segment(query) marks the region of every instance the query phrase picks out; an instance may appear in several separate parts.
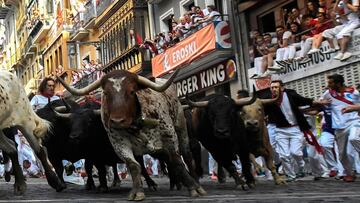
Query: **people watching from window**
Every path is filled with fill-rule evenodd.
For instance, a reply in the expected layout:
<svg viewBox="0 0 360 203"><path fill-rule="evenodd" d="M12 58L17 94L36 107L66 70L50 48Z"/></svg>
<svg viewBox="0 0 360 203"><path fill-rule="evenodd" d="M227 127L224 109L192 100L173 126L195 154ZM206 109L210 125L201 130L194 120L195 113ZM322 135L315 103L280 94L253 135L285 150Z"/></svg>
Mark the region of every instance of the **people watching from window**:
<svg viewBox="0 0 360 203"><path fill-rule="evenodd" d="M282 25L276 27L276 31L278 42L278 48L276 51L276 60L274 61L282 61L287 59L288 55L288 47L290 40L290 36L291 38L292 34L291 32L286 30ZM283 70L283 67L279 66L278 64L274 64L273 61L269 61L269 65L268 70L272 71L276 71L278 72Z"/></svg>
<svg viewBox="0 0 360 203"><path fill-rule="evenodd" d="M330 47L331 48L326 51L322 53L329 53L336 52L337 48L334 44L334 37L340 46L340 52L333 59L344 61L350 58L353 55L347 51L349 41L353 31L360 25L358 13L359 4L359 0L351 0L353 1L345 0L336 0L333 10L333 14L338 15L340 20L341 24L331 29L325 30L322 35L326 38L328 42Z"/></svg>

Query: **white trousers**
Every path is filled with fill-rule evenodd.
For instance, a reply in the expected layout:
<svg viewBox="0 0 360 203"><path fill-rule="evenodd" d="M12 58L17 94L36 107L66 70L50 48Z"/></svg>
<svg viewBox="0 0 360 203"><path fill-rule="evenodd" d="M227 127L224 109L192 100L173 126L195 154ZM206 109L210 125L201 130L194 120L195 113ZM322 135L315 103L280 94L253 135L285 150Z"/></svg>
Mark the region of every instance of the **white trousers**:
<svg viewBox="0 0 360 203"><path fill-rule="evenodd" d="M354 157L350 154L354 152L351 147L352 146L356 153L359 153L360 149L360 122L358 121L353 121L349 126L343 129L336 129L335 133L337 142L339 149L339 154L340 160L345 170L345 174L348 175L352 175L352 173L354 162Z"/></svg>
<svg viewBox="0 0 360 203"><path fill-rule="evenodd" d="M301 48L300 57L304 57L308 55L307 54L310 50L312 46L313 40L313 38L308 38L304 41L305 40L301 41Z"/></svg>
<svg viewBox="0 0 360 203"><path fill-rule="evenodd" d="M339 159L339 153L337 144L335 141L335 137L333 134L323 131L325 132L322 132L320 137L318 141L319 141L319 143L322 147L324 151L324 157L327 164L328 169L331 170L337 171L339 176L343 175L344 171L344 169Z"/></svg>
<svg viewBox="0 0 360 203"><path fill-rule="evenodd" d="M300 171L302 171L304 167L305 163L303 159L303 152L302 152L304 145L304 137L298 126L293 126L295 127L283 128L275 128L276 136L276 142L278 147L277 150L279 154L284 170L285 173L290 177L295 178L296 176L294 165L291 162L291 158L294 158L298 166Z"/></svg>

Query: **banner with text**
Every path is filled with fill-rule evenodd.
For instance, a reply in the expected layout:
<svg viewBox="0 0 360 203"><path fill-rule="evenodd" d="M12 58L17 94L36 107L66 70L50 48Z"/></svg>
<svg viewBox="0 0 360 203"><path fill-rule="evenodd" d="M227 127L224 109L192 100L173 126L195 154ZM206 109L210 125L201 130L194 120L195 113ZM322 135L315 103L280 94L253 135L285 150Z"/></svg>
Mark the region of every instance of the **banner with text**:
<svg viewBox="0 0 360 203"><path fill-rule="evenodd" d="M177 90L177 97L183 97L188 94L192 94L208 88L216 86L235 79L237 75L236 71L237 69L235 61L233 59L229 59L208 68L204 70L198 72L188 77L175 82Z"/></svg>
<svg viewBox="0 0 360 203"><path fill-rule="evenodd" d="M224 21L215 22L199 30L167 50L163 53L156 56L152 59L152 74L154 77L158 77L172 70L181 65L188 64L205 54L217 49L227 48L231 48L231 44L230 31L228 22Z"/></svg>

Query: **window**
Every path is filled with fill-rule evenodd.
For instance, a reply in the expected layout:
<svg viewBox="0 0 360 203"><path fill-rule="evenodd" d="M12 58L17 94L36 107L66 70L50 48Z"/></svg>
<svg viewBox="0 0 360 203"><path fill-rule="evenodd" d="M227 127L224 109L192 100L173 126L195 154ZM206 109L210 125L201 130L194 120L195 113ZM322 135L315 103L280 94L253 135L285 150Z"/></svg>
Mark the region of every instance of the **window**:
<svg viewBox="0 0 360 203"><path fill-rule="evenodd" d="M50 14L52 14L54 10L54 5L52 4L54 4L53 0L48 0L46 4L47 13Z"/></svg>
<svg viewBox="0 0 360 203"><path fill-rule="evenodd" d="M275 16L274 12L271 12L263 16L259 17L259 22L258 20L261 29L259 29L263 32L261 33L274 32L276 28L275 20Z"/></svg>
<svg viewBox="0 0 360 203"><path fill-rule="evenodd" d="M159 17L160 23L160 31L163 32L171 30L169 27L169 22L171 19L171 15L175 14L174 13L174 9L172 7L171 9L167 11ZM153 33L154 35L156 34L154 33ZM154 37L153 35L152 37Z"/></svg>
<svg viewBox="0 0 360 203"><path fill-rule="evenodd" d="M180 14L181 16L187 12L188 11L190 11L192 6L195 6L195 4L194 0L183 0L179 2Z"/></svg>
<svg viewBox="0 0 360 203"><path fill-rule="evenodd" d="M60 45L59 50L59 62L61 66L63 66L62 55L62 48Z"/></svg>

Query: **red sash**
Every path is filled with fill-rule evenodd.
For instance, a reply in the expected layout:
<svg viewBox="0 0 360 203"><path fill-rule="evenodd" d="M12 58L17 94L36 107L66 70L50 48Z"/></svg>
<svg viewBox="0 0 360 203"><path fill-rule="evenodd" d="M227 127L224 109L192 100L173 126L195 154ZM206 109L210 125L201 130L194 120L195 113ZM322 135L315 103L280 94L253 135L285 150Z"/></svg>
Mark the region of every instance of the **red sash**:
<svg viewBox="0 0 360 203"><path fill-rule="evenodd" d="M350 87L347 87L344 92L342 92L338 93L337 91L333 90L329 90L331 96L336 99L343 102L348 104L350 105L354 105L354 103L352 101L348 100L344 97L344 93L347 92L352 93L354 92L354 88Z"/></svg>
<svg viewBox="0 0 360 203"><path fill-rule="evenodd" d="M311 145L313 145L318 153L323 154L323 150L321 146L318 143L316 138L313 134L311 130L306 130L308 131L303 131L304 135L305 138L307 142Z"/></svg>

